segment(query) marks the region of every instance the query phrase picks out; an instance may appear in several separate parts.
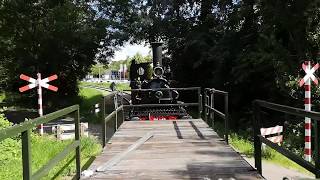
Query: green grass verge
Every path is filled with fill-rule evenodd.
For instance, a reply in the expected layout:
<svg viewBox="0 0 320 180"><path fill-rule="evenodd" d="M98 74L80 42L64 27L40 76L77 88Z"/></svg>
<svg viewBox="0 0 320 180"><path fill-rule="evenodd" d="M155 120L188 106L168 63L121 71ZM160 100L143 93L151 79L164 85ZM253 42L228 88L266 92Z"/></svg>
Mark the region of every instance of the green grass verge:
<svg viewBox="0 0 320 180"><path fill-rule="evenodd" d="M311 173L293 161L287 158L281 154L274 150L266 146L266 150L262 151L262 156L263 160L272 163L291 169L293 169L306 174L312 175L312 173ZM250 158L254 156L254 149L253 142L250 141L234 133L230 134L229 141L231 146L242 154L243 154Z"/></svg>
<svg viewBox="0 0 320 180"><path fill-rule="evenodd" d="M5 92L0 91L0 103L4 101L3 100L7 97L6 96Z"/></svg>
<svg viewBox="0 0 320 180"><path fill-rule="evenodd" d="M84 117L84 121L92 122L95 123L99 123L99 117L94 112L94 105L98 103L99 103L103 96L104 95L106 95L110 92L99 90L98 90L91 88L80 87L79 96L80 96L82 100L80 104L80 112L82 117ZM79 85L91 85L109 88L110 84L111 83L96 83L84 82L80 82ZM129 84L127 83L120 83L116 85L118 90L130 89Z"/></svg>
<svg viewBox="0 0 320 180"><path fill-rule="evenodd" d="M0 179L2 180L11 179L9 180L22 179L21 142L20 140L8 139L0 143L0 151L3 153L0 156ZM60 141L50 137L46 136L41 137L37 135L33 134L31 142L32 166L33 174L40 168L48 162L57 154L63 150L66 146L72 142L71 140L64 141ZM76 170L74 156L75 158L75 153L73 152L51 170L48 175L41 179L65 179L66 176L74 176ZM101 152L101 146L97 140L90 137L91 138L81 138L81 165L84 166L92 161L91 160Z"/></svg>
<svg viewBox="0 0 320 180"><path fill-rule="evenodd" d="M94 108L95 104L100 103L100 102L102 99L103 95L107 94L107 92L100 91L95 89L87 88L80 88L79 95L81 97L80 110L81 116L84 117L84 121L92 122L97 123L99 122L99 118L97 114L94 113Z"/></svg>
<svg viewBox="0 0 320 180"><path fill-rule="evenodd" d="M263 161L268 162L279 165L286 168L296 170L303 173L310 175L314 175L293 161L287 158L281 154L271 148L267 147L266 148L262 153L262 157ZM229 136L229 144L236 150L242 154L249 158L253 158L254 154L254 146L252 141L248 140L246 135L244 136L235 133L231 133ZM217 122L219 123L215 123L215 130L222 138L222 134L224 129L222 123Z"/></svg>
<svg viewBox="0 0 320 180"><path fill-rule="evenodd" d="M110 88L111 83L109 82L98 83L90 82L80 82L79 85L87 85L98 86L108 88ZM129 83L116 83L116 89L119 90L129 90L130 88Z"/></svg>
<svg viewBox="0 0 320 180"><path fill-rule="evenodd" d="M102 91L97 90L89 88L80 88L79 95L81 97L82 101L80 105L81 112L82 111L83 111L87 112L91 110L93 110L93 108L95 104L100 102L104 94Z"/></svg>

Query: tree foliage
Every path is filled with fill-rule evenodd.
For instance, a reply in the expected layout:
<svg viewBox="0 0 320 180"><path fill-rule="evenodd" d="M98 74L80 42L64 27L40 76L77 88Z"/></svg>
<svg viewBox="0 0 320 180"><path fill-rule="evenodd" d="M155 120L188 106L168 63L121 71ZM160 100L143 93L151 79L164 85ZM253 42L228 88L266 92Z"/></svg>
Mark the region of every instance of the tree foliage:
<svg viewBox="0 0 320 180"><path fill-rule="evenodd" d="M0 3L0 52L2 61L0 61L0 83L9 86L17 86L17 74L24 73L35 74L38 70L49 74L57 72L60 78L58 85L64 87L59 93L66 96L70 92L75 93L75 79L83 77L95 60L107 62L115 45L122 45L125 41L150 43L154 41L164 41L166 56L172 58L172 67L175 79L188 86L212 87L230 92L231 109L234 109L233 118L237 120L233 125L242 124L241 120L248 121L247 113L250 109L252 100L258 98L284 104L292 104L301 107L303 103L298 99L303 99L303 90L297 86L296 81L304 75L300 68L303 61L307 60L319 61L320 31L320 2L316 0L286 0L280 1L252 0L135 0L89 1L44 1L40 0L24 1L17 0L11 1L7 0Z"/></svg>
<svg viewBox="0 0 320 180"><path fill-rule="evenodd" d="M108 22L104 19L98 16L94 7L90 1L76 1L36 0L27 1L17 0L6 0L0 2L0 55L1 61L0 66L1 88L16 91L19 86L26 83L19 80L19 75L23 73L35 77L37 72L41 72L43 78L53 74L58 74L59 80L51 83L59 87L58 96L66 97L77 95L77 79L83 78L89 70L91 65L94 64L96 59L104 64L113 53L112 42L108 40L109 36L109 31L107 31ZM95 54L99 54L98 58ZM32 92L30 95L36 94Z"/></svg>
<svg viewBox="0 0 320 180"><path fill-rule="evenodd" d="M284 104L293 103L300 107L304 104L298 99L303 99L303 90L296 87L297 79L303 75L300 69L302 62L307 59L317 61L319 48L319 34L320 2L316 0L270 1L264 0L240 0L236 1L224 0L186 0L160 1L154 0L124 1L116 0L114 1L104 1L100 3L101 9L108 17L119 19L119 23L114 25L114 29L122 33L126 33L135 41L144 41L149 42L164 41L168 56L172 57L175 79L187 85L196 85L204 87L212 87L229 91L231 96L231 102L234 118L238 121L233 125L242 124L238 120L243 118L248 122L244 112L248 112L252 100L258 98Z"/></svg>

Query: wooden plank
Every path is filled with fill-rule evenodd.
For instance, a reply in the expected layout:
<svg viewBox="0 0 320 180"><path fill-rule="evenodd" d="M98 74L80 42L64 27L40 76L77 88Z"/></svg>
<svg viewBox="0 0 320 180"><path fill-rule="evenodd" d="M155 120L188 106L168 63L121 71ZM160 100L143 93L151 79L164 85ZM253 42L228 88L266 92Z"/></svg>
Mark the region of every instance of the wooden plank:
<svg viewBox="0 0 320 180"><path fill-rule="evenodd" d="M99 167L97 169L98 172L103 172L107 170L118 163L124 158L131 152L135 150L136 149L153 136L153 134L151 131L144 136L133 144L127 149L116 156L115 156L106 163Z"/></svg>
<svg viewBox="0 0 320 180"><path fill-rule="evenodd" d="M230 179L242 179L246 180L257 179L263 179L251 166L220 137L201 119L165 121L130 121L124 122L105 147L101 155L97 157L89 169L93 170L111 160L120 153L125 151L147 133L152 131L153 137L128 154L115 164L107 169L103 172L94 172L91 177L83 177L83 179L217 179L221 178Z"/></svg>

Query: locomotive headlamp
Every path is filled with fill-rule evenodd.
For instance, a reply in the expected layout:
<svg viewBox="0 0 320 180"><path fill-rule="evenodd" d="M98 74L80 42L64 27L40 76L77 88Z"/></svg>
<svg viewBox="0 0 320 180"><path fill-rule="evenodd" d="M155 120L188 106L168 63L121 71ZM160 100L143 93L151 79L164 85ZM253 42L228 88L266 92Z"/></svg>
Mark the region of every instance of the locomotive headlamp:
<svg viewBox="0 0 320 180"><path fill-rule="evenodd" d="M162 67L155 67L154 70L154 75L157 77L161 77L164 73L164 71Z"/></svg>
<svg viewBox="0 0 320 180"><path fill-rule="evenodd" d="M160 99L161 97L162 99L163 93L160 91L156 91L155 94L156 98Z"/></svg>

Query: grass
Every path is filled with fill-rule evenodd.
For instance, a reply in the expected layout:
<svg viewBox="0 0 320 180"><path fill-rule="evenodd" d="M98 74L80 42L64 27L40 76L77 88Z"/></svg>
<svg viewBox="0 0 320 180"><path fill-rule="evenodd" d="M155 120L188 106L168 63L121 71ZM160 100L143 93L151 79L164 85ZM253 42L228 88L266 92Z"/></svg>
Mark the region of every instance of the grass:
<svg viewBox="0 0 320 180"><path fill-rule="evenodd" d="M10 138L0 142L0 180L11 179L22 179L22 173L21 140L18 138ZM64 149L69 144L73 142L71 140L63 141L57 140L51 136L39 136L33 133L31 143L32 167L32 173L34 173L44 165L49 162L52 158ZM98 90L87 88L80 88L79 96L81 97L80 110L82 116L91 121L97 121L98 117L94 113L94 105L100 101L104 93ZM75 172L75 153L73 152L50 171L49 174L41 179L71 179ZM91 137L89 138L81 138L81 163L82 167L88 166L91 162L102 150L101 146L97 140ZM6 94L4 92L0 92L0 103L6 98ZM120 88L127 89L128 84L121 84ZM104 86L108 86L108 84L104 84ZM8 94L7 97L11 97Z"/></svg>
<svg viewBox="0 0 320 180"><path fill-rule="evenodd" d="M99 123L99 117L94 112L94 105L100 102L104 94L105 95L109 93L110 92L88 88L80 87L79 96L80 96L82 100L80 104L80 111L81 115L85 118L85 121L89 121L95 123ZM80 82L80 85L91 85L105 87L109 88L110 84L111 83L96 83L84 82ZM117 84L117 89L119 90L130 89L129 84L127 83L120 83L122 84Z"/></svg>
<svg viewBox="0 0 320 180"><path fill-rule="evenodd" d="M63 150L66 146L72 142L71 140L64 141L60 141L48 136L41 137L37 135L33 134L31 142L32 166L33 174L40 168L48 162L57 154ZM9 146L8 143L4 143L0 144L1 151L6 153L7 157L0 156L0 171L1 169L0 178L1 180L10 179L22 179L21 149L21 141L19 140L7 139L12 142L10 144L10 151L7 151ZM73 152L50 171L48 175L41 179L65 179L66 176L73 176L76 170L74 156L75 158L75 153ZM81 165L83 166L91 161L91 159L100 153L102 148L101 147L97 140L90 137L91 138L81 138Z"/></svg>
<svg viewBox="0 0 320 180"><path fill-rule="evenodd" d="M90 85L103 87L108 88L110 88L111 83L109 82L98 83L90 82L80 82L80 85ZM116 83L116 89L119 90L129 90L130 88L129 83Z"/></svg>
<svg viewBox="0 0 320 180"><path fill-rule="evenodd" d="M101 91L89 88L80 88L79 95L80 96L82 100L80 104L80 112L82 117L84 117L84 121L89 121L94 123L98 123L99 122L99 118L97 113L96 115L94 111L95 107L95 104L100 103L104 94L107 94Z"/></svg>
<svg viewBox="0 0 320 180"><path fill-rule="evenodd" d="M97 90L89 88L80 88L79 95L81 97L82 101L80 105L81 112L82 111L83 111L87 112L91 110L93 110L93 108L95 104L100 102L104 94L102 91Z"/></svg>
<svg viewBox="0 0 320 180"><path fill-rule="evenodd" d="M7 97L6 96L5 92L0 91L0 103L4 101L3 100Z"/></svg>
<svg viewBox="0 0 320 180"><path fill-rule="evenodd" d="M296 163L269 147L266 147L266 149L262 151L262 158L264 162L268 162L279 165L286 168L296 170L302 173L310 175L314 175ZM229 144L236 150L242 154L244 154L246 157L251 158L254 156L254 146L252 141L248 140L246 135L244 136L235 133L231 133L229 136ZM215 131L222 137L223 132L224 128L222 124L223 123L216 122L215 125Z"/></svg>
<svg viewBox="0 0 320 180"><path fill-rule="evenodd" d="M311 173L293 161L287 158L281 154L274 150L268 147L266 147L266 148L262 153L262 157L264 161L272 163L291 169L293 169L306 174L312 175L312 173ZM233 133L234 134L230 134L229 141L231 146L242 154L243 154L250 158L254 156L254 149L253 142L243 138L237 134Z"/></svg>

